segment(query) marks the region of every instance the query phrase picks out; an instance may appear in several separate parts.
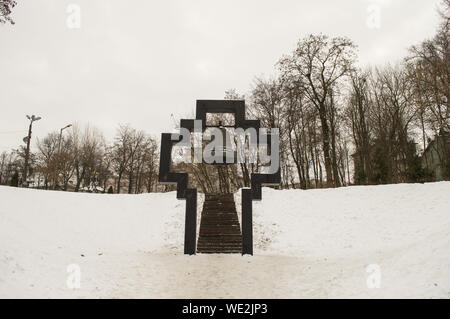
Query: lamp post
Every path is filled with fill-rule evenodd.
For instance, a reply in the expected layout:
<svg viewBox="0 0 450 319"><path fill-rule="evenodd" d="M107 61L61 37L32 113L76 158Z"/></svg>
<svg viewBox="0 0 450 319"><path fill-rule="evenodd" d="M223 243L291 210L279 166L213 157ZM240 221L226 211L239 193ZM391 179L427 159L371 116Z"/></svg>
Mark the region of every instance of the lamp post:
<svg viewBox="0 0 450 319"><path fill-rule="evenodd" d="M27 145L25 157L23 180L23 185L25 185L28 187L27 177L28 173L28 167L30 148L31 138L32 132L32 128L33 122L41 120L41 117L37 117L34 115L31 116L31 118L29 115L25 116L29 119L30 123L29 125L28 136L24 138L24 141L26 141Z"/></svg>
<svg viewBox="0 0 450 319"><path fill-rule="evenodd" d="M73 126L71 125L73 124L69 124L64 127L60 129L59 141L58 144L58 160L57 164L59 169L63 168L62 167L62 162L61 149L62 135L64 130ZM54 187L56 187L56 185L59 185L59 173L55 178L54 183Z"/></svg>
<svg viewBox="0 0 450 319"><path fill-rule="evenodd" d="M61 148L62 134L65 129L72 127L72 124L69 124L64 127L60 129L59 144L59 148L58 146L59 153L61 152Z"/></svg>

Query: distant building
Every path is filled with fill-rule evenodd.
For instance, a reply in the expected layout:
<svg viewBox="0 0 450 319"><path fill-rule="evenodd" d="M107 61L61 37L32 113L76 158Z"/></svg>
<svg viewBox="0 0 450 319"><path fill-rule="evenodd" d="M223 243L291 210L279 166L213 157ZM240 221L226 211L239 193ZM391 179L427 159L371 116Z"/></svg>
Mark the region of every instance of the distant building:
<svg viewBox="0 0 450 319"><path fill-rule="evenodd" d="M449 180L450 176L450 132L441 131L432 141L430 141L421 158L422 167L432 174L432 178L436 181Z"/></svg>

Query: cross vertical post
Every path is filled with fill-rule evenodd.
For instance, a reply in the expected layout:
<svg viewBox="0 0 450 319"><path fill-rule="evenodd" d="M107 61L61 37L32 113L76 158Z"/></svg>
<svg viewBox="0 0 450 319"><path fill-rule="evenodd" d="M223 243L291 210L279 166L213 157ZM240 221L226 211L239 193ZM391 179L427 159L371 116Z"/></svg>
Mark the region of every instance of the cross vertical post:
<svg viewBox="0 0 450 319"><path fill-rule="evenodd" d="M242 189L242 255L253 255L253 228L252 207L252 189Z"/></svg>

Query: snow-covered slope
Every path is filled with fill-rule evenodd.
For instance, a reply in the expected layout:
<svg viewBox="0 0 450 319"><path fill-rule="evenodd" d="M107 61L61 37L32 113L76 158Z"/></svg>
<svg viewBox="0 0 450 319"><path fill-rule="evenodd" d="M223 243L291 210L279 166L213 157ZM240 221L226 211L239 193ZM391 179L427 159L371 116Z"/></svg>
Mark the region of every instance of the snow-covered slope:
<svg viewBox="0 0 450 319"><path fill-rule="evenodd" d="M136 195L79 194L0 187L0 297L51 297L98 297L203 298L229 297L233 298L388 297L450 297L450 182L423 185L412 184L302 191L298 190L282 191L264 189L262 202L254 202L255 256L223 255L183 256L184 201L176 201L175 193ZM70 289L66 282L74 272L68 265L78 265L81 272L81 288Z"/></svg>

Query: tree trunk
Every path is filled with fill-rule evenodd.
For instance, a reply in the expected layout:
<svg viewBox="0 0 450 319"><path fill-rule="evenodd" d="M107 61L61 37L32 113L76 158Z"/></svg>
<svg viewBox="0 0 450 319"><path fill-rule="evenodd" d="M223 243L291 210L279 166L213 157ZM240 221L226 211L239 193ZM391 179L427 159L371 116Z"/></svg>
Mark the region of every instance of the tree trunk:
<svg viewBox="0 0 450 319"><path fill-rule="evenodd" d="M327 121L324 107L321 107L320 117L322 129L323 150L324 156L324 162L326 174L327 182L327 186L331 186L332 184L333 178L332 171L332 167L330 155L329 127Z"/></svg>

